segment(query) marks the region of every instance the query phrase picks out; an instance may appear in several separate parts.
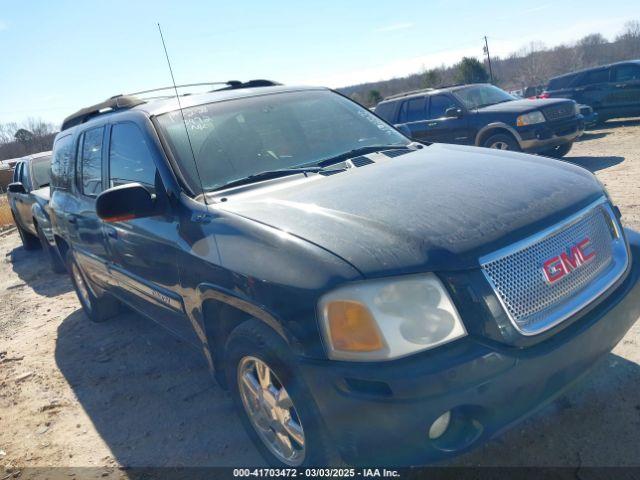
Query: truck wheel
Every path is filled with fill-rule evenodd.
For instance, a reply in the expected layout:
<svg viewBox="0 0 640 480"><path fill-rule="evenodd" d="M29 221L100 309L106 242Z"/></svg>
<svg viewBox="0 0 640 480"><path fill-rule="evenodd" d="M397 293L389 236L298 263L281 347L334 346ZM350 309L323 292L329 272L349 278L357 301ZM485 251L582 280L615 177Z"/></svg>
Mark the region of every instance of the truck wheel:
<svg viewBox="0 0 640 480"><path fill-rule="evenodd" d="M565 144L555 147L554 148L544 152L544 155L554 158L561 158L565 156L571 149L573 145L573 141L569 143Z"/></svg>
<svg viewBox="0 0 640 480"><path fill-rule="evenodd" d="M501 133L499 134L492 135L485 140L482 146L486 148L490 148L502 150L520 151L521 149L518 143L511 135Z"/></svg>
<svg viewBox="0 0 640 480"><path fill-rule="evenodd" d="M114 298L106 294L99 297L94 294L91 289L86 278L80 269L71 251L67 252L67 268L70 274L73 285L84 312L89 319L94 322L102 322L107 320L116 315L119 311L119 302Z"/></svg>
<svg viewBox="0 0 640 480"><path fill-rule="evenodd" d="M313 400L298 371L288 346L275 332L257 320L250 320L241 324L232 331L226 344L225 369L227 380L234 402L248 435L267 462L274 467L329 466L342 464L342 460L329 438Z"/></svg>
<svg viewBox="0 0 640 480"><path fill-rule="evenodd" d="M40 242L38 238L23 229L15 217L14 215L13 219L19 234L22 243L25 250L35 250L40 248Z"/></svg>
<svg viewBox="0 0 640 480"><path fill-rule="evenodd" d="M40 243L51 268L54 273L66 273L66 269L59 255L56 250L51 247L42 230L39 226L36 226L36 229Z"/></svg>

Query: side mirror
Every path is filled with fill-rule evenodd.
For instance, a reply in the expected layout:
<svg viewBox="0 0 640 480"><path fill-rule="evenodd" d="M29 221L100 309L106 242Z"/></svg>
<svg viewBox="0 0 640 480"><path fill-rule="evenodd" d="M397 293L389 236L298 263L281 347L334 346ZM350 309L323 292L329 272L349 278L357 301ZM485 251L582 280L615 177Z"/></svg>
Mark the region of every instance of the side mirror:
<svg viewBox="0 0 640 480"><path fill-rule="evenodd" d="M152 216L157 213L156 208L155 195L150 192L145 187L138 183L131 183L107 189L97 196L96 203L96 212L99 218L107 222L116 222Z"/></svg>
<svg viewBox="0 0 640 480"><path fill-rule="evenodd" d="M26 190L24 186L21 182L13 182L15 183L10 183L7 188L8 188L8 192L20 194L25 194Z"/></svg>
<svg viewBox="0 0 640 480"><path fill-rule="evenodd" d="M463 115L462 109L461 109L457 107L452 107L445 110L445 117L448 118L461 118Z"/></svg>

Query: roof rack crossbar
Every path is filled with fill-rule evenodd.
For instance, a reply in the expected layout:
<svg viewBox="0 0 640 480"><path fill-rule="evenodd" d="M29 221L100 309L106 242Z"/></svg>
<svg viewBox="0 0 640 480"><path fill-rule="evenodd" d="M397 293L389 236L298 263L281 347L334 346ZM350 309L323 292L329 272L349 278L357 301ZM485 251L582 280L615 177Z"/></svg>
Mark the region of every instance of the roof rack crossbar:
<svg viewBox="0 0 640 480"><path fill-rule="evenodd" d="M175 88L181 88L201 86L222 85L229 85L242 82L232 80L225 82L204 82L187 84L172 86L163 87L134 92L127 95L132 96L141 95L143 94L166 90L172 90Z"/></svg>

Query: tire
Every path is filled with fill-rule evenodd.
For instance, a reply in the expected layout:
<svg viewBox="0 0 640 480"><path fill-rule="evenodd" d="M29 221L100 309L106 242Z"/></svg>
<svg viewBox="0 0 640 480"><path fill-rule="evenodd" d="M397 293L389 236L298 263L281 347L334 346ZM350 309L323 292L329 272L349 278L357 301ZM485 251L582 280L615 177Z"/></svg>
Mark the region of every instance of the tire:
<svg viewBox="0 0 640 480"><path fill-rule="evenodd" d="M35 250L41 247L40 241L37 237L26 231L22 227L13 214L13 219L21 239L24 249L30 251Z"/></svg>
<svg viewBox="0 0 640 480"><path fill-rule="evenodd" d="M490 148L504 150L514 151L518 152L522 150L521 149L519 144L514 137L508 134L499 133L492 135L483 142L482 146L486 148Z"/></svg>
<svg viewBox="0 0 640 480"><path fill-rule="evenodd" d="M561 158L568 154L571 149L573 145L573 141L556 147L550 150L545 151L543 154L550 157L555 158Z"/></svg>
<svg viewBox="0 0 640 480"><path fill-rule="evenodd" d="M99 323L107 320L118 314L120 305L116 299L106 294L98 297L93 292L85 276L79 267L72 252L70 250L67 254L67 268L77 295L84 312L89 319L93 322Z"/></svg>
<svg viewBox="0 0 640 480"><path fill-rule="evenodd" d="M50 267L54 273L62 274L67 272L66 268L60 257L58 253L49 243L41 228L36 223L36 229L41 246L49 263Z"/></svg>
<svg viewBox="0 0 640 480"><path fill-rule="evenodd" d="M257 320L253 319L241 324L232 331L227 341L225 351L225 372L229 388L239 415L249 436L260 453L271 466L285 468L308 466L334 466L343 464L341 457L331 441L313 400L303 380L288 346L273 330ZM261 363L271 371L270 380L271 386L278 392L271 397L285 399L282 409L270 408L257 415L251 415L249 404L252 398L256 400L255 405L259 403L265 392L273 392L273 389L265 389L259 381L258 368ZM291 455L279 454L275 453L278 436L273 433L277 427L281 437L286 437ZM254 379L241 385L241 378L248 378ZM285 423L290 427L286 430L279 427ZM252 397L249 392L254 390L259 393ZM280 422L281 418L288 418L289 422ZM301 438L302 443L296 442L294 438ZM244 387L250 383L254 389ZM296 432L294 436L287 434L291 431ZM267 440L268 436L272 437L271 443ZM261 430L260 424L266 425Z"/></svg>

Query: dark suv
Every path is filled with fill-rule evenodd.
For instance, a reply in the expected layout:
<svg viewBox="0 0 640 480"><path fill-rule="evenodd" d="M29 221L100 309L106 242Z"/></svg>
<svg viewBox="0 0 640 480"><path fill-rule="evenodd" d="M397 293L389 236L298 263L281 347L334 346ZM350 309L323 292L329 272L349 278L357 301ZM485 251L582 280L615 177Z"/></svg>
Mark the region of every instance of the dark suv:
<svg viewBox="0 0 640 480"><path fill-rule="evenodd" d="M342 461L384 464L413 464L457 454L486 440L560 394L617 344L640 315L640 236L621 227L619 213L594 175L580 167L537 156L456 145L418 145L353 101L324 88L273 86L248 88L236 82L227 89L194 96L156 100L119 96L68 117L54 143L51 206L56 245L66 261L82 307L91 321L106 321L124 303L197 347L221 384L229 388L248 433L269 464L291 466L337 464Z"/></svg>
<svg viewBox="0 0 640 480"><path fill-rule="evenodd" d="M25 249L29 250L43 248L50 262L52 269L59 273L64 272L64 267L55 252L55 246L48 211L51 155L50 151L30 155L20 159L15 165L12 181L8 186L8 199L14 221Z"/></svg>
<svg viewBox="0 0 640 480"><path fill-rule="evenodd" d="M541 93L540 98L546 98L559 97L572 99L579 103L589 105L597 114L600 122L613 118L640 116L640 60L635 60L597 67L556 77L550 80L545 92Z"/></svg>
<svg viewBox="0 0 640 480"><path fill-rule="evenodd" d="M560 100L533 100L519 99L492 85L485 83L411 92L387 98L375 107L375 113L404 131L412 138L419 141L472 145L498 149L540 153L555 157L562 157L569 152L575 139L583 133L584 125L578 108L574 101Z"/></svg>

